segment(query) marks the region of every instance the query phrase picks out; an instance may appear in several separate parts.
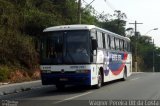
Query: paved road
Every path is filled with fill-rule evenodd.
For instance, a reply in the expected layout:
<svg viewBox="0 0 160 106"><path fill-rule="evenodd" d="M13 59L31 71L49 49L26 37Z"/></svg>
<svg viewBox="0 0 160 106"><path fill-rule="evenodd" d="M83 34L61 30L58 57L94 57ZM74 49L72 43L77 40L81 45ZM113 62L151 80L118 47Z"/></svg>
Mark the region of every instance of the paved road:
<svg viewBox="0 0 160 106"><path fill-rule="evenodd" d="M114 82L106 83L101 89L85 88L87 87L70 86L65 89L66 90L60 91L56 90L55 86L46 86L38 88L33 89L28 91L22 92L15 94L8 94L10 95L0 96L0 98L2 103L0 104L7 103L11 103L16 104L16 103L21 106L29 106L27 105L34 106L43 106L43 105L47 106L51 106L55 105L56 106L63 105L67 105L76 104L76 106L80 105L81 106L89 105L91 102L93 103L94 101L90 101L93 100L110 100L108 101L104 101L103 105L105 105L105 103L113 102L113 103L109 105L116 105L116 103L119 105L123 106L125 105L125 101L122 102L124 103L117 101L119 102L111 101L114 100L160 100L160 73L136 73L129 77L127 81L112 81ZM151 104L156 106L160 105L160 101L158 102L153 103L153 101L145 103L146 105L151 105ZM96 105L96 103L98 104L99 102L95 102ZM134 101L133 102L132 106L133 104L134 106ZM145 104L144 103L140 103L143 104ZM81 101L84 100L86 101Z"/></svg>

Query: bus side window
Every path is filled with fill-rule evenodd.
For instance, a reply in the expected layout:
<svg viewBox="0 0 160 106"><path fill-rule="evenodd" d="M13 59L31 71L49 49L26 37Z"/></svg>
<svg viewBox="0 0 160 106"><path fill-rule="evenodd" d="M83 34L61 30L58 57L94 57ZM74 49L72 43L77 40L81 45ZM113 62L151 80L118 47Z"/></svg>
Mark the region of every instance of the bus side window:
<svg viewBox="0 0 160 106"><path fill-rule="evenodd" d="M117 38L115 38L115 46L116 50L119 50L120 49L119 44L119 39Z"/></svg>
<svg viewBox="0 0 160 106"><path fill-rule="evenodd" d="M93 29L91 31L91 38L93 39L97 39L96 36L96 31L97 30Z"/></svg>
<svg viewBox="0 0 160 106"><path fill-rule="evenodd" d="M104 50L106 48L106 44L105 35L106 37L105 33L102 33L103 42L103 46Z"/></svg>
<svg viewBox="0 0 160 106"><path fill-rule="evenodd" d="M111 43L111 49L114 50L115 50L115 42L114 37L111 37L110 35L111 41L110 45Z"/></svg>
<svg viewBox="0 0 160 106"><path fill-rule="evenodd" d="M103 45L102 34L101 32L97 31L97 35L98 43L98 48L103 48Z"/></svg>
<svg viewBox="0 0 160 106"><path fill-rule="evenodd" d="M128 51L127 48L127 43L128 42L124 41L124 50L127 51Z"/></svg>
<svg viewBox="0 0 160 106"><path fill-rule="evenodd" d="M93 50L92 40L97 41L97 31L94 29L92 29L91 32L91 54L90 61L94 63L96 62L96 52L97 54L96 50ZM97 48L96 47L96 49L97 49Z"/></svg>
<svg viewBox="0 0 160 106"><path fill-rule="evenodd" d="M120 45L120 50L123 51L124 51L124 45L123 47L124 43L124 42L121 38L119 41Z"/></svg>
<svg viewBox="0 0 160 106"><path fill-rule="evenodd" d="M110 49L110 36L106 34L105 35L105 39L106 49Z"/></svg>
<svg viewBox="0 0 160 106"><path fill-rule="evenodd" d="M111 39L110 35L107 35L107 41L108 49L111 49Z"/></svg>
<svg viewBox="0 0 160 106"><path fill-rule="evenodd" d="M121 39L119 39L119 50L121 51L122 50L121 43Z"/></svg>
<svg viewBox="0 0 160 106"><path fill-rule="evenodd" d="M115 50L117 49L116 46L116 38L114 36L114 40Z"/></svg>

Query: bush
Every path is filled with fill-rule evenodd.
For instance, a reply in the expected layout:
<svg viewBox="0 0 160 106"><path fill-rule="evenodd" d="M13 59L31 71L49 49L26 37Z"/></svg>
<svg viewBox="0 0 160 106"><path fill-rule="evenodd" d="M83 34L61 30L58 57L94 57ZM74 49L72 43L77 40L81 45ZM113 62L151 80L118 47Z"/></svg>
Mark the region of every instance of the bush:
<svg viewBox="0 0 160 106"><path fill-rule="evenodd" d="M0 81L3 81L8 79L9 72L9 68L6 66L0 66Z"/></svg>

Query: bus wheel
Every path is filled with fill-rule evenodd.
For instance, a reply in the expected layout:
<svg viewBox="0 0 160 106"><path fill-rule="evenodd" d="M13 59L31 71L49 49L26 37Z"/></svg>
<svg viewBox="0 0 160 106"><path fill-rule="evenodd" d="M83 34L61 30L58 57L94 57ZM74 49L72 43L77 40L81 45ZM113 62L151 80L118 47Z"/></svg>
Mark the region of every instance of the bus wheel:
<svg viewBox="0 0 160 106"><path fill-rule="evenodd" d="M65 85L63 84L57 84L56 87L58 90L63 90L65 87Z"/></svg>
<svg viewBox="0 0 160 106"><path fill-rule="evenodd" d="M102 75L100 71L99 70L98 79L98 85L97 83L96 87L98 90L102 85Z"/></svg>
<svg viewBox="0 0 160 106"><path fill-rule="evenodd" d="M122 78L123 81L127 80L127 71L126 67L125 67L123 75L123 80Z"/></svg>

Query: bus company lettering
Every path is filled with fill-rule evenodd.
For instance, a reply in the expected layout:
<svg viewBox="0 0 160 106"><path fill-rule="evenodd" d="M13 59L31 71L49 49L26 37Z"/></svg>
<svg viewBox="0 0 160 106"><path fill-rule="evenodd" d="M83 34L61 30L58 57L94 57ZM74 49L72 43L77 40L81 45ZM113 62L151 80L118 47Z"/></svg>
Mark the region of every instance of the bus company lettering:
<svg viewBox="0 0 160 106"><path fill-rule="evenodd" d="M70 66L71 69L85 69L87 67L85 66Z"/></svg>
<svg viewBox="0 0 160 106"><path fill-rule="evenodd" d="M112 57L112 61L121 61L122 60L122 56L118 54L112 54L111 59Z"/></svg>
<svg viewBox="0 0 160 106"><path fill-rule="evenodd" d="M41 68L44 70L51 70L51 66L45 66Z"/></svg>

